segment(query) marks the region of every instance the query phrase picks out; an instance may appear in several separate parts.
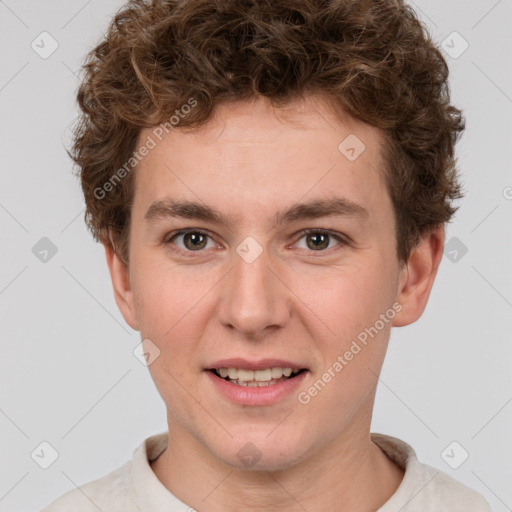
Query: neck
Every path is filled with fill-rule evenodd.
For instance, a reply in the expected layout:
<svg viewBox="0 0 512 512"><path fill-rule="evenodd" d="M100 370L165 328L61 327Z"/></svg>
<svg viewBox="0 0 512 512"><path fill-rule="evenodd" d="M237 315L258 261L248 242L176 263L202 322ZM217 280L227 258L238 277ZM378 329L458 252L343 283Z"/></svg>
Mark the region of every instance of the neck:
<svg viewBox="0 0 512 512"><path fill-rule="evenodd" d="M221 462L201 444L175 423L169 427L169 443L167 449L150 465L159 480L181 501L199 510L207 508L209 512L262 511L278 509L282 512L289 512L301 510L337 510L343 502L343 509L355 512L377 510L394 494L403 477L404 471L392 462L370 438L369 429L352 434L347 432L306 459L287 469L275 471L251 471L234 468Z"/></svg>

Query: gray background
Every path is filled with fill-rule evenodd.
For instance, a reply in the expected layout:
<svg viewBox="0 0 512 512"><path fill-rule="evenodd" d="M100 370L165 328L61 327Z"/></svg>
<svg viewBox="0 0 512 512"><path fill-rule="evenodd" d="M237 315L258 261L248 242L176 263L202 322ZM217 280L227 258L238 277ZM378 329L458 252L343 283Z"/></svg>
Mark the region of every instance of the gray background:
<svg viewBox="0 0 512 512"><path fill-rule="evenodd" d="M102 246L93 242L83 223L83 201L77 180L71 175L71 162L64 150L70 139L70 129L76 116L75 96L79 63L102 34L121 1L78 0L37 2L0 0L0 113L1 167L0 208L1 236L0 297L2 326L0 372L0 511L38 510L65 491L104 475L125 462L144 438L166 429L165 409L145 367L132 354L140 338L124 322L115 304ZM496 512L512 510L512 371L512 312L511 231L512 205L511 142L512 86L510 60L512 52L512 0L416 1L414 5L434 36L450 52L451 80L454 103L466 110L467 130L458 150L467 195L447 234L451 254L445 254L427 311L415 325L393 330L392 340L379 385L372 430L400 437L414 447L420 460L442 470L485 495ZM45 60L31 48L32 41L40 42L44 30L58 42L58 49ZM41 262L31 249L45 236L57 247L57 253ZM58 451L58 459L46 470L37 465L50 453L39 445L45 440ZM450 468L461 461L465 449L470 457L456 469ZM49 39L45 39L44 49L51 48Z"/></svg>

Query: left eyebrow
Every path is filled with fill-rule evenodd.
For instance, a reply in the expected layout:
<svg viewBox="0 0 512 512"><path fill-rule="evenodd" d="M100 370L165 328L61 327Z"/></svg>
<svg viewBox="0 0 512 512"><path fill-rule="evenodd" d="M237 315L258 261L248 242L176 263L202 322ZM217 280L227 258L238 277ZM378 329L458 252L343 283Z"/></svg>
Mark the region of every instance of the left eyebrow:
<svg viewBox="0 0 512 512"><path fill-rule="evenodd" d="M291 222L297 220L318 218L328 216L343 216L367 218L370 214L365 208L347 199L335 197L330 199L319 199L304 203L299 203L282 212L278 212L275 217L276 224L280 224L284 222Z"/></svg>
<svg viewBox="0 0 512 512"><path fill-rule="evenodd" d="M314 200L304 203L298 203L283 211L275 213L275 223L280 224L297 220L318 218L328 216L343 216L367 218L370 214L365 208L344 198L334 197L336 198ZM190 201L175 201L168 197L151 203L144 216L147 221L151 221L171 217L202 220L231 226L237 218L222 213L210 206Z"/></svg>

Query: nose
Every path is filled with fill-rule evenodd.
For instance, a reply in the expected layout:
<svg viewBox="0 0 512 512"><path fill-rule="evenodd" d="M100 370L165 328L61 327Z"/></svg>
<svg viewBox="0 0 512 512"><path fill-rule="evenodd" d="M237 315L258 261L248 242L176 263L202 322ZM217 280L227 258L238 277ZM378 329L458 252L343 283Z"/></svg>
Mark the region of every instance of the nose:
<svg viewBox="0 0 512 512"><path fill-rule="evenodd" d="M254 261L248 262L235 252L233 258L233 266L223 282L223 287L221 295L221 302L218 312L220 322L227 328L237 330L247 338L258 339L285 325L290 317L291 294L282 281L282 277L277 275L278 271L272 263L267 251L264 250Z"/></svg>

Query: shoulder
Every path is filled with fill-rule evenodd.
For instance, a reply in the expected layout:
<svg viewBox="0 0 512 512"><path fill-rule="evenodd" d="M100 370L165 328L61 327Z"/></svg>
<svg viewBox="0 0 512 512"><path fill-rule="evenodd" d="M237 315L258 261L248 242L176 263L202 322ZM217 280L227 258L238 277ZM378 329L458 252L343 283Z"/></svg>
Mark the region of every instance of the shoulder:
<svg viewBox="0 0 512 512"><path fill-rule="evenodd" d="M424 499L425 503L434 503L444 507L443 510L466 512L491 512L490 506L484 498L477 492L441 471L426 465L422 464L426 474L430 475L432 485L425 486Z"/></svg>
<svg viewBox="0 0 512 512"><path fill-rule="evenodd" d="M483 497L477 492L453 478L441 470L419 462L412 447L400 439L381 434L372 433L371 438L386 454L393 461L405 470L403 480L393 496L380 508L377 512L416 512L420 510L424 512L491 512L490 506Z"/></svg>
<svg viewBox="0 0 512 512"><path fill-rule="evenodd" d="M99 512L138 512L140 503L146 504L150 499L151 495L156 494L160 496L160 501L164 503L169 500L170 493L156 477L150 467L149 461L156 459L168 444L168 433L164 432L146 438L133 452L132 458L126 462L120 467L100 478L75 488L64 494L46 507L40 512Z"/></svg>
<svg viewBox="0 0 512 512"><path fill-rule="evenodd" d="M97 512L100 510L107 512L131 512L133 501L129 495L129 488L126 484L126 479L129 472L130 460L122 466L100 478L73 489L67 492L47 506L41 512L66 512L72 510L75 512Z"/></svg>

